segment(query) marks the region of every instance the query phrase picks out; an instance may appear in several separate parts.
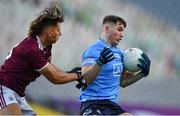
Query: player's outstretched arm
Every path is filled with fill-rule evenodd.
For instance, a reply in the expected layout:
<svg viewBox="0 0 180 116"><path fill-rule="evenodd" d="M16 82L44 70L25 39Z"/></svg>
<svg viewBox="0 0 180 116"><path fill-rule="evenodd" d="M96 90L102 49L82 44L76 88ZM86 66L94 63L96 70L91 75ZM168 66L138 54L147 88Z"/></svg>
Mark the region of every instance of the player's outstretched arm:
<svg viewBox="0 0 180 116"><path fill-rule="evenodd" d="M97 58L96 63L90 66L83 66L82 69L82 75L85 79L87 84L91 84L95 79L99 73L101 69L102 66L107 63L113 60L114 59L114 55L110 49L105 47L100 53L100 55L98 59Z"/></svg>
<svg viewBox="0 0 180 116"><path fill-rule="evenodd" d="M68 73L58 68L51 64L48 64L45 68L40 71L40 73L46 77L49 81L55 84L64 84L70 82L75 81L79 78L78 77L77 73Z"/></svg>

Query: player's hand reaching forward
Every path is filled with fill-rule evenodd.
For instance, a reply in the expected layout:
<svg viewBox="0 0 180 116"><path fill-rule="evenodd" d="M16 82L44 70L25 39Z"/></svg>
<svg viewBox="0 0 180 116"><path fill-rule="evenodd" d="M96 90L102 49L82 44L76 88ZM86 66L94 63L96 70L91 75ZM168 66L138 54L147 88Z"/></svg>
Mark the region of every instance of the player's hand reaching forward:
<svg viewBox="0 0 180 116"><path fill-rule="evenodd" d="M147 55L144 53L142 53L141 56L142 58L139 59L139 64L136 65L141 69L141 72L140 72L144 78L145 77L149 75L149 74L151 62Z"/></svg>
<svg viewBox="0 0 180 116"><path fill-rule="evenodd" d="M81 67L76 67L71 70L66 72L71 73L75 73L79 76L78 77L77 81L80 82L75 86L79 89L84 86L86 85L86 81L85 80L81 75Z"/></svg>
<svg viewBox="0 0 180 116"><path fill-rule="evenodd" d="M114 55L110 49L106 47L100 52L100 54L99 59L96 61L99 66L101 66L113 60L114 59Z"/></svg>

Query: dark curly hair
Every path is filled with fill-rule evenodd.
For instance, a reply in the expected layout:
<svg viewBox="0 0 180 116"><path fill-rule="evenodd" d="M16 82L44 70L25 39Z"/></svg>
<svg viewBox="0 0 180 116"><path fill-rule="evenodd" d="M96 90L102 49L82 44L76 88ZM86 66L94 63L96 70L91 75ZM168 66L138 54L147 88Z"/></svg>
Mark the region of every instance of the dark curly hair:
<svg viewBox="0 0 180 116"><path fill-rule="evenodd" d="M61 23L64 22L64 15L63 10L58 7L57 5L54 5L48 8L45 8L44 10L40 12L39 16L33 21L31 22L28 32L28 36L31 37L35 37L35 36L40 34L44 28L51 25L54 26L59 22Z"/></svg>

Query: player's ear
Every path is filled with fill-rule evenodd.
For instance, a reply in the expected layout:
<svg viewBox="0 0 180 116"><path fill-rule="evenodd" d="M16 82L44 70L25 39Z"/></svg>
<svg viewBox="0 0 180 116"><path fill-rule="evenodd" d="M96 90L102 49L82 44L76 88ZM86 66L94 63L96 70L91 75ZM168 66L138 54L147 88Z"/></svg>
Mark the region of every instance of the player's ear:
<svg viewBox="0 0 180 116"><path fill-rule="evenodd" d="M48 37L51 37L52 35L52 30L53 29L49 28L47 30Z"/></svg>
<svg viewBox="0 0 180 116"><path fill-rule="evenodd" d="M104 28L104 30L106 33L110 32L110 27L107 25L105 25Z"/></svg>

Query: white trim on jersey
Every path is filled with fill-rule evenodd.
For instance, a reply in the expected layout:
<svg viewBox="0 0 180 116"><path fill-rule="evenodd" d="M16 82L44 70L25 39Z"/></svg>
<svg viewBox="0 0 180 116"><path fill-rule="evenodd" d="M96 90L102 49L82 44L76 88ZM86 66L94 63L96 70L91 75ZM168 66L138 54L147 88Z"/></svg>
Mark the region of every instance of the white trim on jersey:
<svg viewBox="0 0 180 116"><path fill-rule="evenodd" d="M40 71L47 67L47 66L49 63L48 61L47 64L41 68L39 69L35 69L35 71Z"/></svg>
<svg viewBox="0 0 180 116"><path fill-rule="evenodd" d="M45 45L44 47L40 40L39 36L36 36L37 40L38 46L39 49L44 50L42 49L46 47Z"/></svg>
<svg viewBox="0 0 180 116"><path fill-rule="evenodd" d="M86 58L82 63L81 67L82 66L89 64L94 64L96 62L95 58Z"/></svg>

